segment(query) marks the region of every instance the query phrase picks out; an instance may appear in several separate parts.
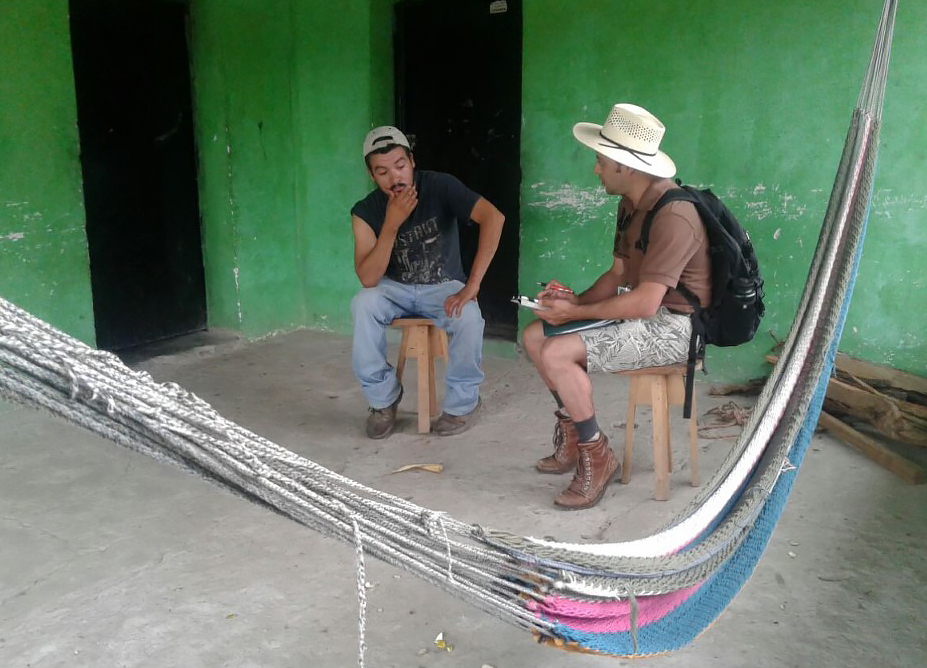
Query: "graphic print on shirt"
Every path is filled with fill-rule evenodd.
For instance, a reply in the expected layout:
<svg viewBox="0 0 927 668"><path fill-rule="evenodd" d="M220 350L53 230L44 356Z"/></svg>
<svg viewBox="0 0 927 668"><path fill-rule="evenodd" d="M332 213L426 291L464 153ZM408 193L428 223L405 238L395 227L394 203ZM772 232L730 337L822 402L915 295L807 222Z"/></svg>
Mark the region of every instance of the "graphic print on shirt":
<svg viewBox="0 0 927 668"><path fill-rule="evenodd" d="M401 228L394 245L393 254L396 266L400 273L399 281L405 283L414 283L431 284L443 282L450 279L445 272L444 264L442 260L442 245L436 217L433 217L406 231Z"/></svg>

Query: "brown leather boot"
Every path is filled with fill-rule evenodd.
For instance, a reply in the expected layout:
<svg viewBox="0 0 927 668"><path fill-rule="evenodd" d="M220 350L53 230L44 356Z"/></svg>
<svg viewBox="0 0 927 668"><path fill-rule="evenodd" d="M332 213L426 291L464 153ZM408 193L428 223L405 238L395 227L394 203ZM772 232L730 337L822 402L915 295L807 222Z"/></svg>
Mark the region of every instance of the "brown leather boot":
<svg viewBox="0 0 927 668"><path fill-rule="evenodd" d="M613 480L618 469L618 462L613 451L608 445L608 438L602 432L596 441L577 444L579 455L575 474L570 486L555 499L555 504L565 509L574 510L589 508L595 505L602 497L608 484Z"/></svg>
<svg viewBox="0 0 927 668"><path fill-rule="evenodd" d="M569 472L575 469L578 454L577 445L578 437L575 425L571 418L564 416L556 411L557 421L552 439L554 450L553 454L537 461L536 468L540 473L560 474Z"/></svg>
<svg viewBox="0 0 927 668"><path fill-rule="evenodd" d="M379 409L369 408L369 413L366 423L366 433L369 438L374 439L380 439L388 437L394 430L396 422L396 417L399 403L403 396L403 388L400 384L399 394L395 401L390 405L384 408Z"/></svg>

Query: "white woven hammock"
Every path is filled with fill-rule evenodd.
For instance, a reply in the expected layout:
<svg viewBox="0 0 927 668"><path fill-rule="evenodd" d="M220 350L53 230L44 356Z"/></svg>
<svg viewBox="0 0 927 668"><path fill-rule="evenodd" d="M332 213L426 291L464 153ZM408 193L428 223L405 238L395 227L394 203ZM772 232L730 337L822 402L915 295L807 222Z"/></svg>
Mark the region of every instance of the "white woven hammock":
<svg viewBox="0 0 927 668"><path fill-rule="evenodd" d="M205 402L176 385L156 383L148 374L128 369L115 355L92 349L0 298L0 397L45 410L133 450L176 465L322 533L344 540L356 546L361 612L359 660L364 658L364 557L369 554L408 571L498 617L559 645L621 655L653 654L685 645L718 616L752 571L784 504L817 416L855 276L867 215L896 4L886 0L875 46L850 129L801 302L782 354L733 450L689 506L662 529L641 540L602 544L560 543L473 526L362 485L284 449L222 417Z"/></svg>

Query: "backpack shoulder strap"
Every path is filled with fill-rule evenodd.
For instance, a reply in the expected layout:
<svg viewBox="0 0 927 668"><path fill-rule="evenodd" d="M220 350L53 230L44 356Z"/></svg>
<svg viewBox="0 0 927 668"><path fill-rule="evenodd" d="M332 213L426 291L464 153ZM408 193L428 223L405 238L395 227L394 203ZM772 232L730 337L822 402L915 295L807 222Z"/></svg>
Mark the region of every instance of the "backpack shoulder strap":
<svg viewBox="0 0 927 668"><path fill-rule="evenodd" d="M695 197L682 187L668 189L655 203L647 213L642 225L640 237L636 244L636 248L645 253L649 243L649 236L655 215L664 206L674 201L688 201L693 203L698 209L698 202Z"/></svg>
<svg viewBox="0 0 927 668"><path fill-rule="evenodd" d="M683 412L686 419L691 418L691 410L695 365L698 359L704 359L705 347L705 329L704 312L698 299L687 287L680 283L674 288L687 300L694 310L691 318L692 326L687 362ZM642 225L641 234L635 246L645 253L649 242L649 236L655 215L664 206L673 201L690 201L695 207L701 219L703 215L703 209L697 197L678 181L676 183L680 187L668 189L655 203L647 213Z"/></svg>

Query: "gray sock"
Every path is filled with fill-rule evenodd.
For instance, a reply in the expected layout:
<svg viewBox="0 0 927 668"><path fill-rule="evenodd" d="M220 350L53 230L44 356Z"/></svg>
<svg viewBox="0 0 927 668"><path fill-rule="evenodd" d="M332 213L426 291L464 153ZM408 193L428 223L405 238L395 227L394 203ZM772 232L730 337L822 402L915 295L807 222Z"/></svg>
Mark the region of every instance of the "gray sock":
<svg viewBox="0 0 927 668"><path fill-rule="evenodd" d="M599 428L594 413L589 419L580 421L575 421L578 437L578 441L582 443L587 443L593 441L599 433Z"/></svg>

